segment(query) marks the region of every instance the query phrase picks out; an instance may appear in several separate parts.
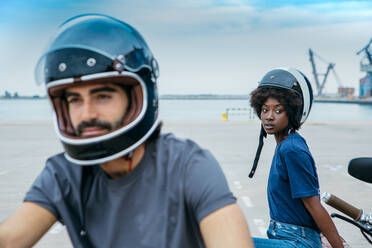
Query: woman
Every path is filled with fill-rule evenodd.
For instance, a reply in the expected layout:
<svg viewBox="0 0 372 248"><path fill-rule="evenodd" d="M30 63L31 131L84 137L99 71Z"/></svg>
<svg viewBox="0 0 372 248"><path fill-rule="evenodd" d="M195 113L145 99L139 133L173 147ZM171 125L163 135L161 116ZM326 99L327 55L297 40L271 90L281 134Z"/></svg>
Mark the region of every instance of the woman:
<svg viewBox="0 0 372 248"><path fill-rule="evenodd" d="M342 243L335 226L327 212L321 204L319 196L319 182L314 160L303 137L297 132L306 119L311 109L313 96L310 83L302 73L294 69L274 69L265 74L257 89L251 93L251 104L261 121L262 127L260 137L260 142L250 177L254 175L263 143L263 139L267 134L274 135L277 144L270 171L267 190L271 221L267 234L270 239L254 238L256 247L304 247L313 248L322 247L320 236L321 231L333 247L343 247Z"/></svg>

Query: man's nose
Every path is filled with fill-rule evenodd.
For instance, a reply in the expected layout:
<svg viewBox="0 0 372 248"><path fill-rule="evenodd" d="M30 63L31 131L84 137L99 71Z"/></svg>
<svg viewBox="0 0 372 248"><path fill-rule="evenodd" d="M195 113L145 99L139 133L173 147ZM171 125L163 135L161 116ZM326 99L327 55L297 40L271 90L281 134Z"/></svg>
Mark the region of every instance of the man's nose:
<svg viewBox="0 0 372 248"><path fill-rule="evenodd" d="M91 101L85 101L83 106L82 115L82 121L90 121L97 118L98 117L98 113L94 105Z"/></svg>

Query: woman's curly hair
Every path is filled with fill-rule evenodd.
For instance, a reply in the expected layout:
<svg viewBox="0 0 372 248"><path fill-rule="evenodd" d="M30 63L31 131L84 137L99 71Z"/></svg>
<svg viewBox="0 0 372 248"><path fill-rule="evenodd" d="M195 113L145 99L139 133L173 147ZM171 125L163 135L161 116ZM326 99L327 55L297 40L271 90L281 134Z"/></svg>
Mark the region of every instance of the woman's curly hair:
<svg viewBox="0 0 372 248"><path fill-rule="evenodd" d="M286 112L289 122L289 129L299 130L301 124L300 122L302 110L302 100L300 96L292 90L280 88L272 87L260 87L251 92L250 97L250 102L251 106L255 111L257 115L261 120L261 110L263 105L269 97L277 99L284 108Z"/></svg>

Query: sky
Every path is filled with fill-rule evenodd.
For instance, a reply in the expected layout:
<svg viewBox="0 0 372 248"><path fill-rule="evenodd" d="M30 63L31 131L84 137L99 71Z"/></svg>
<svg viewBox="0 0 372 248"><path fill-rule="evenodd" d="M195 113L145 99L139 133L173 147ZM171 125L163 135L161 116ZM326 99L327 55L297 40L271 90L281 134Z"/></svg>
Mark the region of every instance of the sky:
<svg viewBox="0 0 372 248"><path fill-rule="evenodd" d="M314 58L319 73L324 73L329 62L336 63L335 69L343 87L355 87L358 93L359 79L366 75L359 70L359 63L363 56L355 54L368 43L372 37L372 1L311 0L187 0L183 1L167 0L39 0L0 0L0 10L0 95L4 94L5 90L23 95L44 95L45 90L43 86L37 86L34 79L34 68L45 46L59 24L71 17L84 13L100 13L110 15L126 22L133 26L142 34L159 63L160 73L158 84L160 94L249 94L267 71L277 67L293 67L299 69L314 83L308 52L309 47L323 59ZM339 85L334 76L330 75L325 88L326 93L334 93Z"/></svg>

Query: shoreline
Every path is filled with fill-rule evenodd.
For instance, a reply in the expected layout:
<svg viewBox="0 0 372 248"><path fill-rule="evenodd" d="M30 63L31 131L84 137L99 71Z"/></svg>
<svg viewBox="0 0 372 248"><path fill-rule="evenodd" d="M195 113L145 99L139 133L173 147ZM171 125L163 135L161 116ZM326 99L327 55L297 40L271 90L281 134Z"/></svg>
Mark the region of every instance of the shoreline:
<svg viewBox="0 0 372 248"><path fill-rule="evenodd" d="M182 95L164 94L159 96L159 100L249 100L249 95L245 94L225 94L227 95L221 94L222 95L216 94L188 94ZM345 97L330 97L324 96L326 97L314 97L314 103L336 103L359 104L365 104L369 105L372 104L372 97L364 98L360 98L356 96L351 98ZM0 100L48 100L47 96L33 95L35 96L22 96L12 97L0 96Z"/></svg>
<svg viewBox="0 0 372 248"><path fill-rule="evenodd" d="M160 119L163 123L176 124L181 125L182 123L186 126L192 124L203 125L213 124L230 125L234 126L235 125L259 125L259 119L241 120L183 120L172 120ZM309 120L305 122L304 126L318 126L322 125L349 126L372 126L372 120L358 121L351 120L349 121L340 121L336 120L322 121L313 121ZM51 124L54 128L54 123L52 119L48 120L0 120L0 125L37 125L42 124L40 125ZM372 133L372 128L371 131Z"/></svg>

